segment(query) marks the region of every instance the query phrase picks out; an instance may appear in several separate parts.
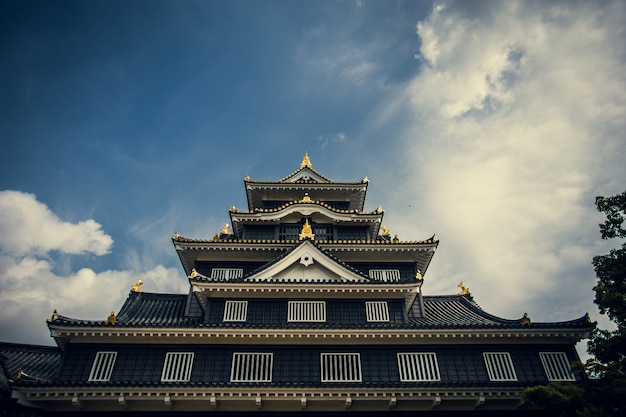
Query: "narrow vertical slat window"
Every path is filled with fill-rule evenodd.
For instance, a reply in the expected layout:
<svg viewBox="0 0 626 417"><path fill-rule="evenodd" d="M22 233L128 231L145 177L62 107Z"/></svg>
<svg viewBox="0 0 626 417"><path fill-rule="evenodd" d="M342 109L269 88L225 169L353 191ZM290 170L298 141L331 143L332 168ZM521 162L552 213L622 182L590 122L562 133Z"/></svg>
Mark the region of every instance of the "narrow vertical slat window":
<svg viewBox="0 0 626 417"><path fill-rule="evenodd" d="M369 277L373 279L378 281L389 282L393 282L400 281L400 271L396 269L391 269L387 270L383 269L373 269L369 271Z"/></svg>
<svg viewBox="0 0 626 417"><path fill-rule="evenodd" d="M439 381L440 377L438 366L437 358L435 353L397 353L400 380L404 382Z"/></svg>
<svg viewBox="0 0 626 417"><path fill-rule="evenodd" d="M321 353L321 382L361 382L362 378L360 357L360 353Z"/></svg>
<svg viewBox="0 0 626 417"><path fill-rule="evenodd" d="M510 354L507 352L484 352L483 354L488 373L489 379L492 381L516 381L517 377L514 368Z"/></svg>
<svg viewBox="0 0 626 417"><path fill-rule="evenodd" d="M571 371L571 367L564 352L540 352L540 357L545 371L549 381L573 381L575 378Z"/></svg>
<svg viewBox="0 0 626 417"><path fill-rule="evenodd" d="M231 268L213 268L211 271L211 279L216 280L222 281L226 281L243 277L243 269Z"/></svg>
<svg viewBox="0 0 626 417"><path fill-rule="evenodd" d="M194 352L168 352L166 355L161 378L161 382L186 382L190 379L194 356Z"/></svg>
<svg viewBox="0 0 626 417"><path fill-rule="evenodd" d="M389 313L388 306L387 302L381 301L383 302L366 302L366 314L368 322L389 322Z"/></svg>
<svg viewBox="0 0 626 417"><path fill-rule="evenodd" d="M226 301L225 306L223 320L225 322L245 322L247 317L247 311L248 301Z"/></svg>
<svg viewBox="0 0 626 417"><path fill-rule="evenodd" d="M288 301L288 322L326 322L326 305L324 301Z"/></svg>
<svg viewBox="0 0 626 417"><path fill-rule="evenodd" d="M88 381L109 381L112 373L116 358L117 352L97 352L94 362L92 366Z"/></svg>
<svg viewBox="0 0 626 417"><path fill-rule="evenodd" d="M236 351L233 355L231 370L230 382L272 382L273 353L238 353Z"/></svg>

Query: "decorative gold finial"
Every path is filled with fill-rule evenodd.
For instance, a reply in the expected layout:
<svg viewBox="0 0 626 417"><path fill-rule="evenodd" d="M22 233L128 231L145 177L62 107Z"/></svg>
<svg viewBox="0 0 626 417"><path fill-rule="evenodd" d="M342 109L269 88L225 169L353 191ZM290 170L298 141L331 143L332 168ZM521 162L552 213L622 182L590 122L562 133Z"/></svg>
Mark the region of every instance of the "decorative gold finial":
<svg viewBox="0 0 626 417"><path fill-rule="evenodd" d="M433 242L438 242L439 240L438 236L435 233L432 238L431 238Z"/></svg>
<svg viewBox="0 0 626 417"><path fill-rule="evenodd" d="M181 235L177 232L175 232L174 236L173 234L173 239L175 240L179 240L181 237Z"/></svg>
<svg viewBox="0 0 626 417"><path fill-rule="evenodd" d="M381 233L382 236L389 236L390 234L390 232L388 228L384 225L382 225L381 228L382 232Z"/></svg>
<svg viewBox="0 0 626 417"><path fill-rule="evenodd" d="M369 183L370 181L367 176L365 176L362 181L364 183Z"/></svg>
<svg viewBox="0 0 626 417"><path fill-rule="evenodd" d="M229 224L224 224L226 225L222 228L221 233L222 234L230 234L229 230L230 226Z"/></svg>
<svg viewBox="0 0 626 417"><path fill-rule="evenodd" d="M521 324L524 325L530 325L531 323L531 321L527 313L524 313L524 314L521 320Z"/></svg>
<svg viewBox="0 0 626 417"><path fill-rule="evenodd" d="M304 198L303 196L302 202L312 202L312 200L307 192L306 194L305 192Z"/></svg>
<svg viewBox="0 0 626 417"><path fill-rule="evenodd" d="M420 270L418 269L416 273L416 277L415 275L416 280L420 281L423 280L423 277Z"/></svg>
<svg viewBox="0 0 626 417"><path fill-rule="evenodd" d="M236 212L237 210L235 206L236 205L232 205L229 209L230 212Z"/></svg>
<svg viewBox="0 0 626 417"><path fill-rule="evenodd" d="M107 319L107 326L108 324L115 325L116 323L117 318L116 320L115 312L113 311L111 311L110 315Z"/></svg>
<svg viewBox="0 0 626 417"><path fill-rule="evenodd" d="M312 166L308 153L305 153L305 156L304 156L300 166L300 168L306 168L304 167L311 168L312 168Z"/></svg>
<svg viewBox="0 0 626 417"><path fill-rule="evenodd" d="M215 234L212 240L214 242L216 242L220 241L220 237L218 233L215 233Z"/></svg>
<svg viewBox="0 0 626 417"><path fill-rule="evenodd" d="M187 277L190 278L195 278L199 275L195 268L193 268L189 276Z"/></svg>
<svg viewBox="0 0 626 417"><path fill-rule="evenodd" d="M382 206L379 205L376 211L376 213L382 213L384 211L382 207Z"/></svg>
<svg viewBox="0 0 626 417"><path fill-rule="evenodd" d="M135 284L131 287L131 291L134 292L142 292L142 289L139 287L144 284L143 283L143 282L140 278L139 280L137 280Z"/></svg>
<svg viewBox="0 0 626 417"><path fill-rule="evenodd" d="M58 318L57 310L55 309L52 314L50 320L51 321L56 321Z"/></svg>
<svg viewBox="0 0 626 417"><path fill-rule="evenodd" d="M461 290L459 293L459 295L466 295L470 294L470 289L462 282L460 282L457 287L461 288Z"/></svg>
<svg viewBox="0 0 626 417"><path fill-rule="evenodd" d="M251 181L251 179L247 174L246 177L245 176L244 181L249 182Z"/></svg>
<svg viewBox="0 0 626 417"><path fill-rule="evenodd" d="M397 235L397 233L392 240L394 244L395 243L399 243L399 239Z"/></svg>
<svg viewBox="0 0 626 417"><path fill-rule="evenodd" d="M308 219L306 219L301 232L299 235L299 239L302 240L305 238L309 238L314 241L314 235L312 231L312 228L308 221Z"/></svg>

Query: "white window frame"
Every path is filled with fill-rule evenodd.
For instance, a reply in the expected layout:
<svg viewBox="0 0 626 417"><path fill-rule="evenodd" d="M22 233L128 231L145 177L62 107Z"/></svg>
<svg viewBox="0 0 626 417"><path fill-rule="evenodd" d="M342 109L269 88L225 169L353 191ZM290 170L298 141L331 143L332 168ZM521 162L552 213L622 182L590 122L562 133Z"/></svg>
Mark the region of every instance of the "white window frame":
<svg viewBox="0 0 626 417"><path fill-rule="evenodd" d="M226 281L243 277L243 269L237 268L212 268L211 273L211 279L215 280Z"/></svg>
<svg viewBox="0 0 626 417"><path fill-rule="evenodd" d="M400 281L400 271L397 269L370 269L369 272L369 277L375 280L385 282L395 282Z"/></svg>
<svg viewBox="0 0 626 417"><path fill-rule="evenodd" d="M362 373L360 355L359 353L320 353L321 382L362 382Z"/></svg>
<svg viewBox="0 0 626 417"><path fill-rule="evenodd" d="M88 381L92 381L96 382L100 381L109 381L113 370L114 366L116 360L117 352L113 351L99 351L96 355L90 373Z"/></svg>
<svg viewBox="0 0 626 417"><path fill-rule="evenodd" d="M273 357L273 353L266 353L234 352L232 358L230 382L272 382Z"/></svg>
<svg viewBox="0 0 626 417"><path fill-rule="evenodd" d="M326 322L326 301L288 301L288 313L287 322Z"/></svg>
<svg viewBox="0 0 626 417"><path fill-rule="evenodd" d="M239 301L227 300L224 309L223 322L245 322L247 318L247 311L248 301Z"/></svg>
<svg viewBox="0 0 626 417"><path fill-rule="evenodd" d="M415 382L436 381L440 381L440 375L436 353L432 352L404 352L402 353L397 353L398 365L400 381L405 382Z"/></svg>
<svg viewBox="0 0 626 417"><path fill-rule="evenodd" d="M194 352L167 352L164 363L161 378L161 382L187 382L190 380L194 357Z"/></svg>
<svg viewBox="0 0 626 417"><path fill-rule="evenodd" d="M366 302L366 316L368 322L389 322L389 312L388 303L385 301L374 301L370 302Z"/></svg>
<svg viewBox="0 0 626 417"><path fill-rule="evenodd" d="M512 360L509 352L482 352L490 381L517 381L517 377Z"/></svg>
<svg viewBox="0 0 626 417"><path fill-rule="evenodd" d="M549 381L574 381L575 377L571 371L571 366L564 352L541 352L539 353L544 370Z"/></svg>

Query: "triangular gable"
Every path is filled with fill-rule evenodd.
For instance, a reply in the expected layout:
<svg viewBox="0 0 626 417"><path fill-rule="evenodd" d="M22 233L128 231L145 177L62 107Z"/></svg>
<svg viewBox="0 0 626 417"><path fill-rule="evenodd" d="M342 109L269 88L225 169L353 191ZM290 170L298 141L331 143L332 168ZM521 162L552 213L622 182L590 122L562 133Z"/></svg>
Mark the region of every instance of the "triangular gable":
<svg viewBox="0 0 626 417"><path fill-rule="evenodd" d="M319 173L313 169L309 167L303 167L298 170L292 174L282 179L280 182L300 182L305 181L309 182L326 183L332 183L333 181Z"/></svg>
<svg viewBox="0 0 626 417"><path fill-rule="evenodd" d="M246 277L244 281L261 282L305 282L309 283L314 282L336 283L347 282L357 282L368 283L368 279L343 265L338 261L334 260L310 240L304 240L295 248L273 264L250 276Z"/></svg>

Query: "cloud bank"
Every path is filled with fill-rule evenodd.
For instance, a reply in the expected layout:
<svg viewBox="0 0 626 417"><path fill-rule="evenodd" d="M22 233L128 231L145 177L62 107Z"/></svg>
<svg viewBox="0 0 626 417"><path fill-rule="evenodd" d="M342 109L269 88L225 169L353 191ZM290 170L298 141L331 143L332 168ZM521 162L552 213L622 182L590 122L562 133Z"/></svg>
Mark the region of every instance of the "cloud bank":
<svg viewBox="0 0 626 417"><path fill-rule="evenodd" d="M596 279L590 263L593 256L606 251L606 245L600 241L597 225L601 219L593 205L595 195L620 193L624 188L626 150L626 90L624 36L625 2L593 3L491 2L477 14L474 1L451 4L436 2L430 15L415 27L422 44L418 58L424 65L402 97L415 116L415 123L404 133L407 170L412 173L409 181L401 181L402 188L410 193L392 199L412 229L429 232L435 229L442 243L426 277L434 280L423 287L428 293L452 292L460 279L469 285L477 301L490 313L519 318L525 310L536 320L570 319L594 310L592 288Z"/></svg>
<svg viewBox="0 0 626 417"><path fill-rule="evenodd" d="M147 291L162 292L183 292L187 285L177 269L158 266L146 271L112 270L96 272L88 267L62 275L55 272L55 253L102 256L110 252L114 240L101 229L101 225L92 219L75 223L63 221L44 204L36 200L35 195L14 191L2 191L0 195L0 303L4 312L0 317L0 332L3 336L3 341L14 341L26 343L52 344L44 323L54 309L67 316L85 319L105 319L111 310L117 311L122 305L132 284L138 279L143 279Z"/></svg>

